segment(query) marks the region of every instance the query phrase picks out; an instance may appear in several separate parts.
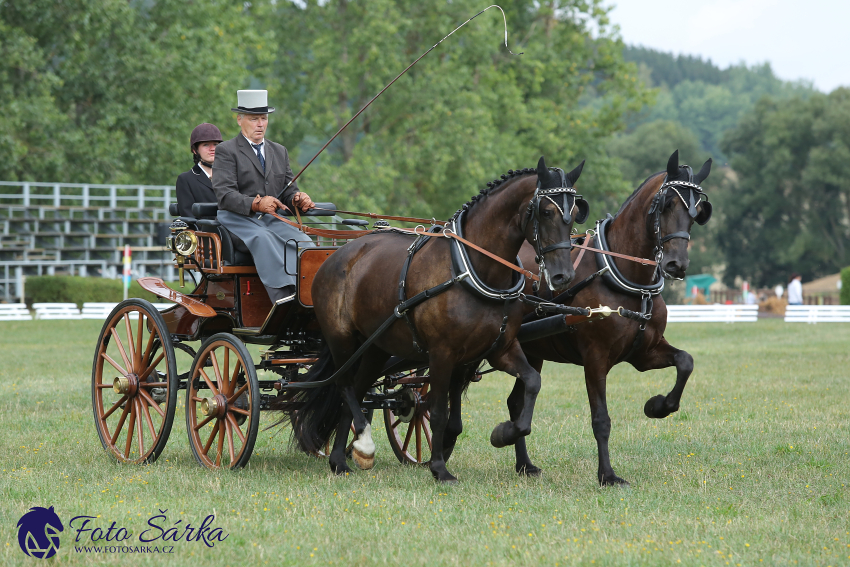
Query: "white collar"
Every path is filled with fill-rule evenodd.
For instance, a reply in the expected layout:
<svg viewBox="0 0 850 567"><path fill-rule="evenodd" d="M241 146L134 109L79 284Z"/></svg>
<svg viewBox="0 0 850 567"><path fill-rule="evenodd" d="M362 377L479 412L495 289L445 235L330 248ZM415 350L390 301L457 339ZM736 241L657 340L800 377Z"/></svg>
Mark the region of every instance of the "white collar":
<svg viewBox="0 0 850 567"><path fill-rule="evenodd" d="M253 142L244 135L244 133L241 133L248 143L253 147L260 144L264 144L264 139L259 142L260 143L255 143ZM260 150L264 152L265 145Z"/></svg>

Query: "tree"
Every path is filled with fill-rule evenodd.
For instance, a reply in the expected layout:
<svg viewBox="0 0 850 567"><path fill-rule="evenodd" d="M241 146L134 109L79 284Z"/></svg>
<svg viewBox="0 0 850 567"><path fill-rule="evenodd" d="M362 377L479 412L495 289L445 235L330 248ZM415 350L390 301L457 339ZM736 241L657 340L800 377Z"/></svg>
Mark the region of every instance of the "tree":
<svg viewBox="0 0 850 567"><path fill-rule="evenodd" d="M729 284L737 274L761 286L786 281L790 271L800 272L807 279L834 273L850 263L850 185L850 90L840 87L828 95L816 94L807 99L798 98L782 101L763 99L724 140L721 147L732 156L732 166L738 177L734 187L724 198L723 206L725 217L722 244L727 260L726 280Z"/></svg>
<svg viewBox="0 0 850 567"><path fill-rule="evenodd" d="M257 42L240 4L219 0L200 2L169 0L130 2L123 0L35 0L28 2L0 2L3 53L14 53L13 60L0 63L0 73L5 73L1 96L16 103L0 107L0 119L12 159L3 158L0 168L5 178L85 182L170 183L192 164L187 140L193 126L204 121L219 122L223 129L235 132L229 109L235 100L234 85L245 85L249 76L243 60ZM38 121L38 127L30 131L26 122Z"/></svg>
<svg viewBox="0 0 850 567"><path fill-rule="evenodd" d="M598 0L536 2L517 0L506 5L511 50L525 55L510 55L503 46L503 22L495 9L473 21L427 56L360 117L304 175L303 187L319 196L345 206L406 212L420 216L445 218L491 179L508 170L532 166L542 154L549 164L569 169L586 157L589 163L579 184L585 195L624 194L627 190L614 164L604 151L605 138L622 127L624 112L641 107L646 97L632 67L622 60L622 44L609 32L606 12ZM264 71L255 70L288 113L274 119L269 132L288 145L301 163L406 65L481 7L470 0L448 3L435 1L335 0L327 2L255 3L252 8L257 21L266 22L264 37L280 46L274 64Z"/></svg>

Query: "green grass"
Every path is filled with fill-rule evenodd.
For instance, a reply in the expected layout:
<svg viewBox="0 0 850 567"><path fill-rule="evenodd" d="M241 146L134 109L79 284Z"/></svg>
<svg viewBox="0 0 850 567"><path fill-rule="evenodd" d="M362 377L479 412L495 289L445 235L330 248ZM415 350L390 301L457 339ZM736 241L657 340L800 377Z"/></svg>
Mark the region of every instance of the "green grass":
<svg viewBox="0 0 850 567"><path fill-rule="evenodd" d="M324 461L289 450L287 432L261 431L255 453L246 471L217 473L197 467L188 447L182 411L178 410L169 444L158 463L144 467L116 465L102 450L93 425L90 397L90 368L99 322L0 322L0 564L37 564L18 549L15 522L30 506L53 506L66 525L57 559L61 564L290 565L558 565L850 565L850 498L848 494L850 325L790 325L774 319L751 324L675 325L667 331L668 340L694 355L696 368L684 396L681 411L664 420L648 420L641 410L646 399L673 387L674 369L641 374L619 365L609 376L609 407L612 418L611 455L615 471L632 483L630 488L599 488L595 480L596 456L581 369L547 364L529 445L534 462L546 470L542 479L521 479L513 473L513 450L492 448L488 441L492 426L507 418L504 402L512 383L507 377L490 375L470 388L464 407L465 428L449 466L461 484L449 487L434 484L427 469L401 466L394 458L379 418L374 420L378 451L376 468L335 479ZM169 525L179 519L197 526L208 513L230 537L210 550L200 543L176 543L173 555L75 554L68 520L75 515L93 515L104 528L114 521L138 534L158 509L167 509Z"/></svg>

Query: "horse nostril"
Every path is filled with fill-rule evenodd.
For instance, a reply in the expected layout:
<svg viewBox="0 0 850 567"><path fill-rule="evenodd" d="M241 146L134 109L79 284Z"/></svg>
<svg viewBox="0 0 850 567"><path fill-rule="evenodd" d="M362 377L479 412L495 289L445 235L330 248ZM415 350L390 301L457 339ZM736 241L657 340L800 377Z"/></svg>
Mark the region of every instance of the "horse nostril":
<svg viewBox="0 0 850 567"><path fill-rule="evenodd" d="M568 282L568 281L564 274L560 273L555 275L552 278L552 283L557 286L558 285L562 285Z"/></svg>
<svg viewBox="0 0 850 567"><path fill-rule="evenodd" d="M669 273L675 273L679 271L680 271L680 266L678 262L676 261L670 261L666 263L665 267L665 271Z"/></svg>

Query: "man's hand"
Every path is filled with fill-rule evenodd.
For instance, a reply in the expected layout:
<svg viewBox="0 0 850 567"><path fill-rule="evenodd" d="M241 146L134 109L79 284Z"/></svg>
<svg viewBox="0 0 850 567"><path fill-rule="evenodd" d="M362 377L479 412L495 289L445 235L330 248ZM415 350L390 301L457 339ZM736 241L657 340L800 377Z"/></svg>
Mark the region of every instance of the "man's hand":
<svg viewBox="0 0 850 567"><path fill-rule="evenodd" d="M309 196L305 193L301 192L297 192L293 197L292 201L293 205L294 205L301 209L302 212L306 212L311 209L315 208L315 205Z"/></svg>
<svg viewBox="0 0 850 567"><path fill-rule="evenodd" d="M252 211L264 213L273 213L280 209L288 210L287 208L283 203L273 196L267 196L261 197L257 196L252 204Z"/></svg>

